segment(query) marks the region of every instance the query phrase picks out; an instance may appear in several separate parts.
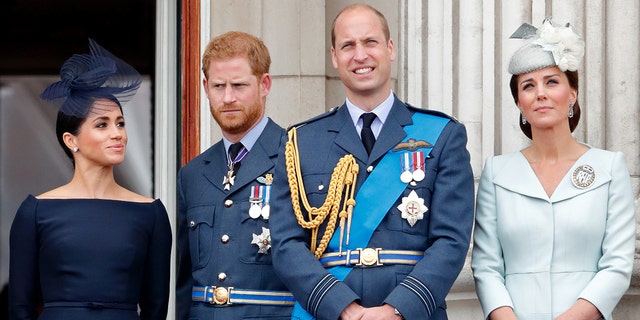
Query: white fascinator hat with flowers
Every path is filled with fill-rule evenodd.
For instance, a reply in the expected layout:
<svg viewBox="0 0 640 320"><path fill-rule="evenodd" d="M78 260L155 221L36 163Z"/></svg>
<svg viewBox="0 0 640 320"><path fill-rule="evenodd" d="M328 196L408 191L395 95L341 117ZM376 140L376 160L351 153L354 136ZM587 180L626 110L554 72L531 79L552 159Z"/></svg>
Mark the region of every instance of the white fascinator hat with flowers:
<svg viewBox="0 0 640 320"><path fill-rule="evenodd" d="M537 28L527 23L522 24L511 37L512 38L529 40L529 42L517 50L511 58L508 69L509 73L513 75L518 75L552 66L556 66L562 71L576 71L582 62L584 55L585 42L582 38L569 23L562 25L556 25L549 19L545 19L541 26Z"/></svg>

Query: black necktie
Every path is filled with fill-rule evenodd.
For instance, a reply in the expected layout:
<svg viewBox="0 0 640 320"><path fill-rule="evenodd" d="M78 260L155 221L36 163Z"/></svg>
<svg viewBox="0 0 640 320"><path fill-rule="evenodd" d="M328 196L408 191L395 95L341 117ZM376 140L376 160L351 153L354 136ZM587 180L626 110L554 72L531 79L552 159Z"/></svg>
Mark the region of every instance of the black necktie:
<svg viewBox="0 0 640 320"><path fill-rule="evenodd" d="M229 161L228 165L230 170L234 170L233 171L236 175L241 165L240 159L242 161L242 157L238 158L238 153L242 150L244 146L243 147L242 143L238 142L231 145L230 144L229 151Z"/></svg>
<svg viewBox="0 0 640 320"><path fill-rule="evenodd" d="M369 155L371 151L375 142L375 137L371 129L371 125L373 121L377 118L375 113L365 113L361 115L363 122L363 127L361 131L361 137L364 147Z"/></svg>

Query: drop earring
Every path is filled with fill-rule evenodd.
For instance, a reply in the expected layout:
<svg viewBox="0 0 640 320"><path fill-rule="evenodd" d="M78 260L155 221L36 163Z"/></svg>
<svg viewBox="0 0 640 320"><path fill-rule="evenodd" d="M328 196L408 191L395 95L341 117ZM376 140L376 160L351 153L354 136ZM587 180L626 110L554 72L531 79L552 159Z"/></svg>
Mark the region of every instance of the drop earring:
<svg viewBox="0 0 640 320"><path fill-rule="evenodd" d="M524 126L527 122L526 118L523 112L521 110L521 121Z"/></svg>
<svg viewBox="0 0 640 320"><path fill-rule="evenodd" d="M574 114L574 104L572 103L570 104L569 105L568 118L573 118Z"/></svg>

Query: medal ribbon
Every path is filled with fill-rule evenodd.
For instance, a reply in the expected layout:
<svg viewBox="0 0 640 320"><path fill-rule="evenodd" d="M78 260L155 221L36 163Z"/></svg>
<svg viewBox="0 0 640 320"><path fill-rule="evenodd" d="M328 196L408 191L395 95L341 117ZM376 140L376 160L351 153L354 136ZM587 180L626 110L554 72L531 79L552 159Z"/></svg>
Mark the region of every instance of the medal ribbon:
<svg viewBox="0 0 640 320"><path fill-rule="evenodd" d="M424 158L424 152L422 151L412 152L413 158L413 170L415 171L419 169L422 170L424 170L424 162L423 164Z"/></svg>
<svg viewBox="0 0 640 320"><path fill-rule="evenodd" d="M413 160L409 157L409 153L407 152L405 152L400 155L401 159L401 166L403 171L410 171L412 167L411 160Z"/></svg>
<svg viewBox="0 0 640 320"><path fill-rule="evenodd" d="M231 170L233 169L233 165L234 165L239 162L248 154L248 150L243 146L241 150L239 152L237 156L233 160L230 158L230 154L227 153L227 167Z"/></svg>
<svg viewBox="0 0 640 320"><path fill-rule="evenodd" d="M264 195L263 202L266 204L270 203L270 192L271 186L267 185L269 186L261 186L261 189L262 187L264 191L263 193Z"/></svg>
<svg viewBox="0 0 640 320"><path fill-rule="evenodd" d="M393 150L389 150L365 181L358 191L352 217L352 225L357 227L351 229L350 241L349 245L343 246L343 250L351 250L359 248L366 248L373 233L388 211L405 189L407 185L398 179L389 179L389 175L398 177L397 155ZM403 127L407 139L412 138L435 143L444 128L451 119L417 112L412 116L413 124ZM336 266L327 270L342 282L353 268L344 266ZM291 319L306 320L315 319L296 302ZM327 252L338 252L340 239L337 227L328 246ZM433 147L424 148L425 153L430 152ZM380 186L384 186L384 192L380 192Z"/></svg>

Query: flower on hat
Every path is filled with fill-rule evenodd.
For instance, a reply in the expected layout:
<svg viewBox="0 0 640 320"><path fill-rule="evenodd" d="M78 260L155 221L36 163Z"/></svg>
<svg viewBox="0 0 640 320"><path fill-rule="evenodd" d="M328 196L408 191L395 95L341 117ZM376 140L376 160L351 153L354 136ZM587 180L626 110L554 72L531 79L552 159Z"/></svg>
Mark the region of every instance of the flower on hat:
<svg viewBox="0 0 640 320"><path fill-rule="evenodd" d="M573 27L569 24L562 26L556 26L547 18L537 30L537 37L532 43L539 45L546 51L551 52L555 61L557 66L563 71L576 71L580 64L584 55L584 41L577 33Z"/></svg>

